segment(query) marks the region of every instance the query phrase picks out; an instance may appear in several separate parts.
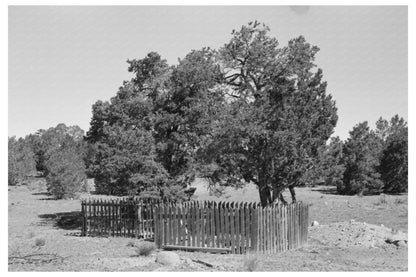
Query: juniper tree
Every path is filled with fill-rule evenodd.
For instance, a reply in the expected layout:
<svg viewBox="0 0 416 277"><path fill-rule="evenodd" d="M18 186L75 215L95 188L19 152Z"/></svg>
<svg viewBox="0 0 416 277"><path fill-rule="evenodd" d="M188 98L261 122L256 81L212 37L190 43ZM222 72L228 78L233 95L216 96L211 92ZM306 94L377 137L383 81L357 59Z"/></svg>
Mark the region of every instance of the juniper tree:
<svg viewBox="0 0 416 277"><path fill-rule="evenodd" d="M345 143L343 150L345 170L343 178L343 183L338 186L338 191L343 194L359 194L380 193L383 188L383 184L380 178L380 174L376 171L379 165L380 145L380 141L376 134L372 131L370 129L366 121L356 125L350 132L350 136Z"/></svg>
<svg viewBox="0 0 416 277"><path fill-rule="evenodd" d="M112 194L117 193L146 195L150 194L155 197L178 199L186 197L184 189L194 180L196 169L196 154L209 130L210 115L217 107L211 103L217 98L218 91L212 90L219 77L219 70L214 61L214 52L209 49L203 49L189 54L175 66L171 67L155 52L150 53L142 60L129 60L129 71L134 73L134 77L129 81L124 82L117 95L108 102L98 101L93 107L93 117L87 139L94 147L95 153L89 163L89 170L95 178L100 191ZM111 170L107 169L111 164Z"/></svg>
<svg viewBox="0 0 416 277"><path fill-rule="evenodd" d="M269 28L257 22L251 23L232 33L232 39L219 50L219 59L223 72L229 106L215 130L215 134L207 148L207 156L211 158L210 177L213 182L232 185L237 185L243 182L253 182L257 185L262 205L268 205L279 198L284 201L280 193L288 187L292 194L292 201L296 201L294 187L303 184L305 174L313 164L317 156L318 148L325 144L333 131L337 120L335 103L326 91L326 82L322 81L322 69L315 70L314 58L319 49L311 45L302 37L290 40L287 46L279 48L277 39L268 36Z"/></svg>
<svg viewBox="0 0 416 277"><path fill-rule="evenodd" d="M9 137L8 140L8 185L15 185L23 181L30 175L36 173L36 165L35 156L29 144L24 139L20 138L17 141L15 137Z"/></svg>

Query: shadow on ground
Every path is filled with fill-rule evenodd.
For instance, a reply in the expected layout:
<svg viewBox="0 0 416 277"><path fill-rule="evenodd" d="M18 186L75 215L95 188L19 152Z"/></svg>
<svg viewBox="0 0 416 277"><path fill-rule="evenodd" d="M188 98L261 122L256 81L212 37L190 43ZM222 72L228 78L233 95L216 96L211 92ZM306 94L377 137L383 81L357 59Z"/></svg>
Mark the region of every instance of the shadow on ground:
<svg viewBox="0 0 416 277"><path fill-rule="evenodd" d="M311 191L319 192L323 194L338 195L339 195L339 194L336 188L332 187L327 187L329 188L321 188L313 189L312 187Z"/></svg>
<svg viewBox="0 0 416 277"><path fill-rule="evenodd" d="M66 230L79 230L82 226L82 219L81 212L79 211L75 211L71 212L56 213L50 214L42 214L38 217L42 219L42 221L41 225L53 224L54 227L60 228Z"/></svg>

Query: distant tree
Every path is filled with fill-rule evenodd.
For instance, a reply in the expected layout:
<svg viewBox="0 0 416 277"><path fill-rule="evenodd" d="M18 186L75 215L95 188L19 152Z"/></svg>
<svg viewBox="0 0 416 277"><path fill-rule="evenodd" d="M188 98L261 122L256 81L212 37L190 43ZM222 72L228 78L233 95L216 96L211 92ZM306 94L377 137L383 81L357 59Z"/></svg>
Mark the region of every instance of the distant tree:
<svg viewBox="0 0 416 277"><path fill-rule="evenodd" d="M380 150L381 148L380 141L375 132L371 131L366 121L355 126L350 132L350 136L344 144L343 157L345 168L343 179L343 183L338 185L338 192L342 194L373 194L380 193L383 189L383 184L380 178L380 175L377 170L379 163Z"/></svg>
<svg viewBox="0 0 416 277"><path fill-rule="evenodd" d="M8 185L15 185L25 180L28 176L33 175L36 171L36 163L33 151L28 143L23 139L16 140L15 137L9 137L8 142Z"/></svg>
<svg viewBox="0 0 416 277"><path fill-rule="evenodd" d="M380 160L379 172L384 183L384 193L398 193L407 192L408 188L408 128L406 123L403 118L399 118L397 114L390 120L390 124L386 128L386 133L384 140L384 148L381 155Z"/></svg>
<svg viewBox="0 0 416 277"><path fill-rule="evenodd" d="M58 199L67 198L75 198L82 192L86 190L86 181L85 166L81 152L82 148L68 136L67 138L62 141L61 145L50 152L46 161L45 164L47 171L46 179L48 192Z"/></svg>
<svg viewBox="0 0 416 277"><path fill-rule="evenodd" d="M67 126L63 123L59 123L56 127L52 127L46 130L42 129L38 130L35 134L31 134L25 137L25 141L27 141L30 146L35 154L36 163L36 167L38 171L42 172L45 177L47 174L47 169L45 163L49 156L52 152L59 148L63 141L67 139L68 137L77 142L82 143L84 132L79 126Z"/></svg>
<svg viewBox="0 0 416 277"><path fill-rule="evenodd" d="M296 201L294 187L304 185L306 172L310 171L318 156L318 149L323 146L332 133L337 121L335 104L330 95L326 93L326 82L322 81L322 70L313 71L315 56L319 49L307 43L302 36L290 41L287 47L279 48L277 40L267 35L269 28L257 22L252 22L237 31L232 31L232 40L219 50L219 62L224 73L223 85L229 105L224 110L222 118L217 123L211 141L205 152L210 164L207 168L207 175L213 183L240 186L244 181L255 183L258 188L262 205L265 206L279 199L284 201L281 192L288 187L292 195L292 201Z"/></svg>

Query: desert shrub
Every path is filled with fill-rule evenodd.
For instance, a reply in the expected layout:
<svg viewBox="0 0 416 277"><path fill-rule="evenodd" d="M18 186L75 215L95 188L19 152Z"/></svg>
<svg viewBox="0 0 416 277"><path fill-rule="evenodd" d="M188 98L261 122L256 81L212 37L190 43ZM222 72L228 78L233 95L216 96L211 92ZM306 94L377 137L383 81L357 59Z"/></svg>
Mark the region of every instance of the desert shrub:
<svg viewBox="0 0 416 277"><path fill-rule="evenodd" d="M142 256L147 256L151 254L156 248L154 243L149 242L145 241L142 241L135 245L136 249L135 250L137 254L137 255Z"/></svg>
<svg viewBox="0 0 416 277"><path fill-rule="evenodd" d="M257 256L250 256L250 255L246 257L244 261L244 265L243 268L247 271L252 272L256 270L258 266L258 260Z"/></svg>
<svg viewBox="0 0 416 277"><path fill-rule="evenodd" d="M35 241L35 245L38 246L44 246L46 243L45 239L41 238L37 238Z"/></svg>
<svg viewBox="0 0 416 277"><path fill-rule="evenodd" d="M56 151L54 151L46 162L46 166L48 173L46 177L48 192L58 199L67 198L76 198L79 192L85 191L86 175L84 162L81 155L75 151L74 146L70 141L66 144L64 144Z"/></svg>

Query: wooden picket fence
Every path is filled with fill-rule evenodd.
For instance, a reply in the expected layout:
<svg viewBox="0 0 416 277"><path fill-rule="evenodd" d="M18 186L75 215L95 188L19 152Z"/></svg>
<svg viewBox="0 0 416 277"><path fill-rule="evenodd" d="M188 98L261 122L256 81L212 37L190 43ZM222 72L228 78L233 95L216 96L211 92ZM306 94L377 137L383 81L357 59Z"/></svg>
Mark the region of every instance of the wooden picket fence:
<svg viewBox="0 0 416 277"><path fill-rule="evenodd" d="M114 236L133 237L147 239L154 239L154 211L153 206L158 202L148 199L126 199L102 200L89 199L81 201L82 223L81 236Z"/></svg>
<svg viewBox="0 0 416 277"><path fill-rule="evenodd" d="M263 208L258 204L254 203L206 202L191 202L180 204L157 204L155 210L155 241L158 248L179 249L209 250L219 252L225 251L231 253L242 254L250 252L265 253L277 253L301 247L307 243L308 223L308 206L300 202L288 205L276 205Z"/></svg>
<svg viewBox="0 0 416 277"><path fill-rule="evenodd" d="M177 203L164 203L146 200L83 200L82 205L83 222L82 235L87 236L118 236L142 238L154 240L158 248L172 249L195 250L242 254L251 252L264 253L272 253L281 252L301 247L307 243L309 206L300 202L287 205L278 204L264 208L258 203L215 202L211 201L199 202L193 201Z"/></svg>

